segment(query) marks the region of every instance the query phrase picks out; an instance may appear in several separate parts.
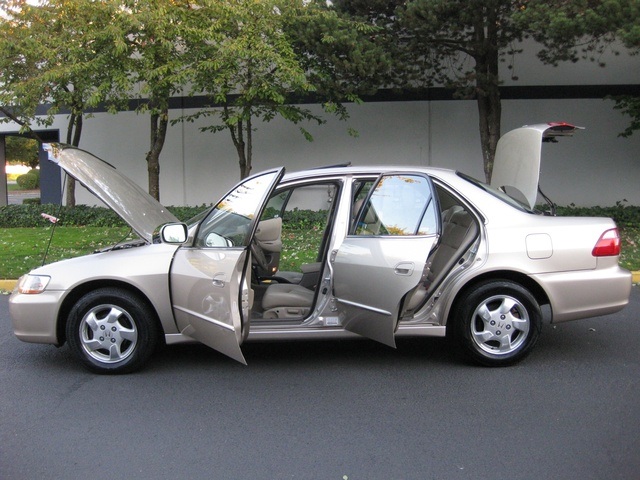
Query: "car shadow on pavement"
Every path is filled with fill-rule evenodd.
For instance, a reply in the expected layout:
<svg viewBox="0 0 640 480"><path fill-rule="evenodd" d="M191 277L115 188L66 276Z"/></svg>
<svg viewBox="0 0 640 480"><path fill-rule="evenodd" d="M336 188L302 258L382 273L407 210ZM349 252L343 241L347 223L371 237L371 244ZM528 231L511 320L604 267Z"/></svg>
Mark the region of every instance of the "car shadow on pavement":
<svg viewBox="0 0 640 480"><path fill-rule="evenodd" d="M318 366L325 368L333 368L349 365L360 365L403 364L407 366L419 364L428 365L451 364L463 364L464 360L448 340L440 338L423 338L421 339L398 339L396 349L365 339L321 341L271 342L254 342L243 345L243 352L248 365L245 366L201 344L177 345L164 347L154 354L146 368L161 369L183 368L190 369L209 366L214 363L219 367L247 368L266 367L281 367L306 369Z"/></svg>

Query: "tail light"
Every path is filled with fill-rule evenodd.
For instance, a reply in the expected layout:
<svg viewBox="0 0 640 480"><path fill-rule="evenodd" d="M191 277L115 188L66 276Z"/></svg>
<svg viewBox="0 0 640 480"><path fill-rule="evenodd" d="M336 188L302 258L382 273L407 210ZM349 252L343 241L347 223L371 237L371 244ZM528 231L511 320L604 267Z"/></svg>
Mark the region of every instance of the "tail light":
<svg viewBox="0 0 640 480"><path fill-rule="evenodd" d="M621 248L621 243L619 233L617 227L606 231L602 234L592 251L592 255L596 257L609 256L615 256L620 254Z"/></svg>

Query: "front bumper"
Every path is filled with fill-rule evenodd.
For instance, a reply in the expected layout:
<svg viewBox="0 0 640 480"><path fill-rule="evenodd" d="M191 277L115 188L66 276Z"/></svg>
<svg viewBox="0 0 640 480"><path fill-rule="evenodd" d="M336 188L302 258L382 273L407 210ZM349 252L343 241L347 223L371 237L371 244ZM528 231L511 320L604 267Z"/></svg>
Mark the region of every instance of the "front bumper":
<svg viewBox="0 0 640 480"><path fill-rule="evenodd" d="M14 290L9 299L9 311L14 333L18 339L27 342L60 345L57 333L57 321L58 311L64 291L45 291L39 294L22 294Z"/></svg>

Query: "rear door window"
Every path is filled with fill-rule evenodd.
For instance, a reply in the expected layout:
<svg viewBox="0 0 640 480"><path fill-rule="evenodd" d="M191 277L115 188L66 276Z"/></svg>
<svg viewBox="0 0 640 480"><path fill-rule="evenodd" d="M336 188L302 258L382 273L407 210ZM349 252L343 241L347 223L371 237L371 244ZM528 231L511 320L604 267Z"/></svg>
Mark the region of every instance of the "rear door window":
<svg viewBox="0 0 640 480"><path fill-rule="evenodd" d="M431 184L427 177L415 174L405 174L395 173L381 176L368 193L368 197L363 208L355 209L357 217L352 228L351 234L362 236L400 236L431 235L437 233L437 217Z"/></svg>

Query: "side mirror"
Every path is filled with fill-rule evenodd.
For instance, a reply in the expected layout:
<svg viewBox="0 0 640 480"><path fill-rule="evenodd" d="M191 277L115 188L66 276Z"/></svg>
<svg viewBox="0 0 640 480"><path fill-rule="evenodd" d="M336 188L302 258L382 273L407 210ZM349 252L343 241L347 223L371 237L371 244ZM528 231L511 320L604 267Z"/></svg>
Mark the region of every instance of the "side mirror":
<svg viewBox="0 0 640 480"><path fill-rule="evenodd" d="M163 226L160 231L160 237L163 243L176 244L180 244L184 243L187 239L188 235L188 229L186 224L182 223L176 223L172 224L167 224Z"/></svg>

